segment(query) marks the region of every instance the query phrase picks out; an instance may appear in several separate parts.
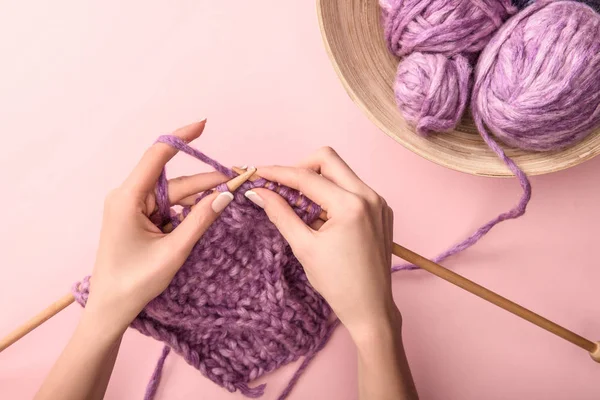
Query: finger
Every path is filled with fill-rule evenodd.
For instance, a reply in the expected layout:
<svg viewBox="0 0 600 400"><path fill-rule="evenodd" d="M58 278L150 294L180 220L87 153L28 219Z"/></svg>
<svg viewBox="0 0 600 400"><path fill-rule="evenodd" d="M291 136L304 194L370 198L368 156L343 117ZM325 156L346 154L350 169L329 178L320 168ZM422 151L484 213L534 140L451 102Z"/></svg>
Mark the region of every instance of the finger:
<svg viewBox="0 0 600 400"><path fill-rule="evenodd" d="M182 222L169 234L162 238L166 246L173 249L186 257L201 237L227 206L233 199L233 194L229 192L214 192L204 198L196 204Z"/></svg>
<svg viewBox="0 0 600 400"><path fill-rule="evenodd" d="M312 236L313 231L300 218L293 210L284 198L272 191L267 189L256 188L245 193L246 197L255 204L264 209L271 222L274 224L293 249L302 248L302 244L307 242Z"/></svg>
<svg viewBox="0 0 600 400"><path fill-rule="evenodd" d="M345 196L349 193L326 178L308 169L294 167L270 166L268 167L258 167L257 174L268 180L280 183L299 191L318 204L329 213L335 208L335 204L342 204Z"/></svg>
<svg viewBox="0 0 600 400"><path fill-rule="evenodd" d="M151 191L155 185L162 170L165 165L177 152L175 148L164 143L155 143L147 150L138 164L126 180L124 185L134 190L145 194ZM200 136L204 129L207 120L205 120L180 128L172 134L189 143Z"/></svg>
<svg viewBox="0 0 600 400"><path fill-rule="evenodd" d="M306 159L297 164L298 167L311 169L317 173L322 175L346 190L358 194L369 188L355 173L337 153L337 152L330 147L323 147L311 155Z"/></svg>
<svg viewBox="0 0 600 400"><path fill-rule="evenodd" d="M197 197L198 193L214 188L218 185L227 181L229 178L225 175L217 171L197 174L190 176L183 176L172 179L168 181L168 190L169 202L172 206L176 204L183 205L194 205Z"/></svg>

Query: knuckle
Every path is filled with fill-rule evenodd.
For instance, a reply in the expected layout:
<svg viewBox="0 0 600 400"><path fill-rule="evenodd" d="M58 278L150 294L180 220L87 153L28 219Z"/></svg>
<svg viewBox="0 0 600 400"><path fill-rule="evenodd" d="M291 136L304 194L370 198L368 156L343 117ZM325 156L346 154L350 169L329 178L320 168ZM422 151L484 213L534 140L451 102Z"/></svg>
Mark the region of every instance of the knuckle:
<svg viewBox="0 0 600 400"><path fill-rule="evenodd" d="M382 209L384 204L384 201L382 197L372 190L369 190L365 195L365 200L371 205L376 208Z"/></svg>
<svg viewBox="0 0 600 400"><path fill-rule="evenodd" d="M328 146L324 146L320 148L319 148L317 152L323 159L326 159L339 156L338 155L338 154L332 147Z"/></svg>
<svg viewBox="0 0 600 400"><path fill-rule="evenodd" d="M109 191L104 200L104 206L107 210L108 209L112 208L118 201L118 200L121 195L120 190L116 188Z"/></svg>
<svg viewBox="0 0 600 400"><path fill-rule="evenodd" d="M308 168L301 168L297 171L298 175L298 181L301 182L307 179L307 178L311 178L312 176L317 175L316 172Z"/></svg>
<svg viewBox="0 0 600 400"><path fill-rule="evenodd" d="M381 196L379 196L382 208L386 209L390 209L389 208L388 204L385 198Z"/></svg>
<svg viewBox="0 0 600 400"><path fill-rule="evenodd" d="M313 170L309 168L301 168L300 171L300 173L304 175L308 175L313 176L311 175L316 175L316 172Z"/></svg>
<svg viewBox="0 0 600 400"><path fill-rule="evenodd" d="M301 258L305 260L313 253L315 248L314 245L314 237L311 235L298 235L292 239L290 244L294 253L299 259Z"/></svg>
<svg viewBox="0 0 600 400"><path fill-rule="evenodd" d="M362 217L367 213L368 208L368 204L366 200L356 195L350 195L346 201L345 207L348 216L353 218Z"/></svg>
<svg viewBox="0 0 600 400"><path fill-rule="evenodd" d="M136 196L131 190L125 187L117 187L119 188L112 189L106 196L104 200L104 208L105 212L115 213L120 212L125 210L129 210L133 207L137 207Z"/></svg>

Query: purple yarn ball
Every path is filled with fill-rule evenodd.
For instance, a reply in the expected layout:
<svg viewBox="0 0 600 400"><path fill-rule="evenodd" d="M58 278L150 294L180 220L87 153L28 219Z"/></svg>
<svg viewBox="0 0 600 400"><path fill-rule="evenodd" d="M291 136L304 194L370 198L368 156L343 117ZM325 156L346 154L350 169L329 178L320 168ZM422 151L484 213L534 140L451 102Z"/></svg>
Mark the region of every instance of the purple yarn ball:
<svg viewBox="0 0 600 400"><path fill-rule="evenodd" d="M571 145L583 139L600 125L600 16L584 4L571 1L540 1L529 6L510 19L499 31L481 54L476 68L472 98L472 110L476 122L481 121L505 144L526 150L537 151L557 150Z"/></svg>
<svg viewBox="0 0 600 400"><path fill-rule="evenodd" d="M471 67L469 61L464 57L460 55L450 58L440 54L432 54L416 52L406 57L399 63L394 88L396 102L406 121L415 128L418 134L425 136L433 132L445 132L453 130L460 120L465 109L469 92L469 82L471 75Z"/></svg>
<svg viewBox="0 0 600 400"><path fill-rule="evenodd" d="M510 15L514 14L517 10L510 0L379 0L385 19L384 29L386 42L391 52L398 56L404 56L414 52L426 52L439 53L449 56L459 54L476 53L482 50L496 31Z"/></svg>

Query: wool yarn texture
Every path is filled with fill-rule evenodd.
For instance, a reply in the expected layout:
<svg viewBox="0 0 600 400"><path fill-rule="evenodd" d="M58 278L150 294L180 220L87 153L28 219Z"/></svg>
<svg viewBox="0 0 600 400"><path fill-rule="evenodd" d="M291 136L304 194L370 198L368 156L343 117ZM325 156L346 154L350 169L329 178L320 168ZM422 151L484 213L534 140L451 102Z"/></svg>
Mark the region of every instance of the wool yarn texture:
<svg viewBox="0 0 600 400"><path fill-rule="evenodd" d="M499 28L518 9L508 0L434 0L430 1L408 0L379 0L382 10L385 39L389 50L395 55L404 58L399 62L394 87L395 100L406 121L413 126L418 134L425 136L434 132L445 132L453 130L460 121L466 107L472 85L472 65L476 60L480 51L485 47ZM524 213L531 194L529 182L524 176L523 187L524 193L522 201L509 211L501 214L482 226L470 236L433 258L434 262L440 262L474 245L496 225L505 220L519 217ZM393 271L418 269L414 264L393 266Z"/></svg>
<svg viewBox="0 0 600 400"><path fill-rule="evenodd" d="M384 34L387 45L392 54L401 57L414 52L435 53L451 56L458 54L468 55L480 52L486 45L496 31L510 15L514 14L516 9L509 0L432 0L428 1L416 0L382 0L380 4L384 13Z"/></svg>
<svg viewBox="0 0 600 400"><path fill-rule="evenodd" d="M559 150L579 142L600 125L600 16L585 4L565 0L559 1L538 1L525 8L503 26L480 56L475 73L475 82L472 95L472 110L476 124L484 139L489 140L488 128L499 140L510 146L533 151L546 151Z"/></svg>
<svg viewBox="0 0 600 400"><path fill-rule="evenodd" d="M426 136L434 132L445 132L454 129L461 119L464 112L469 94L469 85L471 73L471 67L469 61L460 54L449 58L441 54L431 54L416 52L407 56L399 63L394 87L395 99L407 122L413 126L418 134Z"/></svg>
<svg viewBox="0 0 600 400"><path fill-rule="evenodd" d="M448 132L453 130L460 121L467 104L471 85L472 71L471 64L499 27L517 9L507 0L436 0L428 1L406 0L380 0L380 5L383 11L383 22L386 42L390 52L399 57L404 57L399 63L394 85L394 90L396 102L406 121L414 128L417 133L424 136L434 132Z"/></svg>
<svg viewBox="0 0 600 400"><path fill-rule="evenodd" d="M254 182L246 182L234 195L234 199L197 243L191 253L166 290L148 304L132 323L131 327L164 343L165 347L146 390L145 400L152 400L155 396L165 360L171 350L178 354L209 379L231 392L239 391L247 397L261 397L266 385L251 387L252 380L304 356L303 363L279 398L284 399L316 353L324 346L338 324L328 304L310 285L300 263L294 256L289 246L263 211L245 198L243 193L252 188L265 186L278 192L293 205L301 198L302 203L294 208L298 215L308 224L317 219L321 209L293 189L273 184L261 179ZM158 217L156 223L161 226L170 221L175 227L181 222L169 207L166 174L163 170L157 186ZM174 136L165 135L157 139L197 158L230 177L236 174ZM73 292L78 302L85 307L90 288L90 277L74 284ZM190 212L190 206L182 210L184 216ZM228 190L222 184L217 190Z"/></svg>

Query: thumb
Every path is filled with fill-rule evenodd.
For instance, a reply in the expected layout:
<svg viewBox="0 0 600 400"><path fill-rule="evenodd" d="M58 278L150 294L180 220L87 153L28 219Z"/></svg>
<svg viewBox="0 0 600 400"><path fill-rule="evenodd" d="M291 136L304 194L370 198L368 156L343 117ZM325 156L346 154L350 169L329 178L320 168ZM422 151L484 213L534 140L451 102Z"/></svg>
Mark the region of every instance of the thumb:
<svg viewBox="0 0 600 400"><path fill-rule="evenodd" d="M313 230L303 222L290 206L286 200L278 194L270 190L261 188L257 188L246 192L245 196L255 204L264 209L269 219L277 228L293 249L299 247L301 243L305 243L313 235Z"/></svg>
<svg viewBox="0 0 600 400"><path fill-rule="evenodd" d="M203 198L203 199L194 205L189 213L179 225L169 234L163 238L169 248L177 249L183 252L186 257L198 241L211 225L234 198L232 193L228 192L215 192Z"/></svg>

